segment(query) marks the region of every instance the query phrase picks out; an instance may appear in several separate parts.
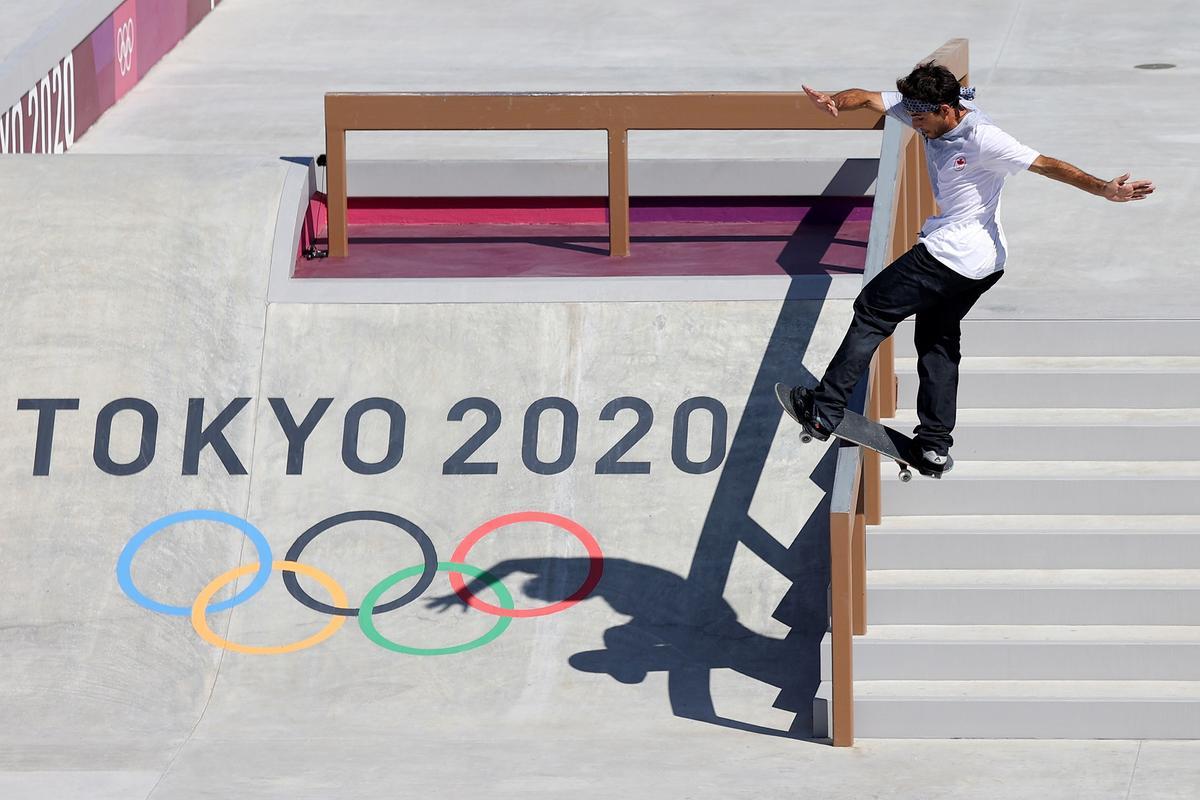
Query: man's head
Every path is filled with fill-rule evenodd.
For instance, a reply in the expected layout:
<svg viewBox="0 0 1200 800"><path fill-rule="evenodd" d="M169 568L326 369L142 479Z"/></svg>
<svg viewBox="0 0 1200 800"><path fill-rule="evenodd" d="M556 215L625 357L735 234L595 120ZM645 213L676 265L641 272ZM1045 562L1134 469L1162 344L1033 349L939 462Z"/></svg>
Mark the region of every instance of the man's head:
<svg viewBox="0 0 1200 800"><path fill-rule="evenodd" d="M904 97L905 105L912 117L914 127L929 138L937 138L954 128L958 124L966 110L960 103L960 84L950 70L933 62L917 65L908 76L897 80L897 88Z"/></svg>

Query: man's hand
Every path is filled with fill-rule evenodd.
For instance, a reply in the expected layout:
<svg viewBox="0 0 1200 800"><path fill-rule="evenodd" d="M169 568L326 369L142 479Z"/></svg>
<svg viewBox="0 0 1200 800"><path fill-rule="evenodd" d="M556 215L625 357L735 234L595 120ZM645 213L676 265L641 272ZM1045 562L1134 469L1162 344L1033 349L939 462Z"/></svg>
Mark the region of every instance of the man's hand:
<svg viewBox="0 0 1200 800"><path fill-rule="evenodd" d="M1108 182L1105 186L1103 196L1108 200L1115 202L1125 202L1144 199L1156 189L1150 180L1142 180L1128 181L1131 174L1127 173Z"/></svg>
<svg viewBox="0 0 1200 800"><path fill-rule="evenodd" d="M817 91L806 85L801 85L807 96L817 107L834 117L838 116L840 110L853 110L868 108L882 114L884 110L881 93L854 88L845 90L829 95Z"/></svg>
<svg viewBox="0 0 1200 800"><path fill-rule="evenodd" d="M426 606L430 609L441 613L457 606L461 612L467 612L468 606L455 592L448 595L427 599Z"/></svg>
<svg viewBox="0 0 1200 800"><path fill-rule="evenodd" d="M808 97L814 104L834 117L838 117L838 107L833 98L828 95L818 92L806 85L802 85L802 87Z"/></svg>

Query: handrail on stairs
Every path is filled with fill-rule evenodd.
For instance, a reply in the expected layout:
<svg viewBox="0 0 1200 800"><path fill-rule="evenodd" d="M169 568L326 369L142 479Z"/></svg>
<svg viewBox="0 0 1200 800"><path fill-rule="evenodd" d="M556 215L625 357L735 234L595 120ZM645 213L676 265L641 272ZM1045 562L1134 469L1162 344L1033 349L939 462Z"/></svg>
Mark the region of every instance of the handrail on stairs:
<svg viewBox="0 0 1200 800"><path fill-rule="evenodd" d="M832 662L830 711L833 746L853 746L854 737L853 636L866 634L866 526L880 524L882 517L881 459L878 453L864 448L843 445L839 450L831 499L830 522L830 629ZM889 116L885 122L863 280L864 285L916 243L922 222L936 210L920 135ZM893 338L887 338L876 351L868 375L864 415L875 421L894 416L898 400ZM935 61L951 70L964 86L969 82L969 51L967 39L953 39L919 62Z"/></svg>

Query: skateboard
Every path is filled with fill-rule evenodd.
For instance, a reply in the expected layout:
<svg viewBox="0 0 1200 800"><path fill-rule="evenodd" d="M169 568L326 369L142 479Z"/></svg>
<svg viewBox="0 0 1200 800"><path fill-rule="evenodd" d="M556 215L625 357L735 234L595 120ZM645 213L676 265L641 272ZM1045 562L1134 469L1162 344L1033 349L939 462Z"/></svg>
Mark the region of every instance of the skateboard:
<svg viewBox="0 0 1200 800"><path fill-rule="evenodd" d="M834 437L874 451L893 460L900 469L899 477L902 482L906 483L912 480L911 466L925 476L940 479L943 472L921 466L923 460L917 452L915 440L904 434L880 423L874 422L850 410L846 410L842 421L832 433ZM790 400L791 386L775 383L776 397L788 415L797 422L803 424L794 414ZM811 443L815 438L805 426L800 436L801 443Z"/></svg>

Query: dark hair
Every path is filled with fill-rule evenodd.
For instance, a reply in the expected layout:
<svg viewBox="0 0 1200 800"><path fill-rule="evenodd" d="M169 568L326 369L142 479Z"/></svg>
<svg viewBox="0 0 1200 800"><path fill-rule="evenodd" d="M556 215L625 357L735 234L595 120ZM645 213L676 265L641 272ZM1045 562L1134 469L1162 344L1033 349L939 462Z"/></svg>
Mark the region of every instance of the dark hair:
<svg viewBox="0 0 1200 800"><path fill-rule="evenodd" d="M949 69L932 61L916 66L908 76L898 79L896 83L897 88L903 96L934 104L948 104L951 108L958 109L962 108L959 101L960 83Z"/></svg>

